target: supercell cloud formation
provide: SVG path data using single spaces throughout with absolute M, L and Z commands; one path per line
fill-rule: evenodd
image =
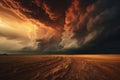
M 105 50 L 114 49 L 119 49 L 120 51 L 119 41 L 120 39 L 118 38 L 120 27 L 120 19 L 119 21 L 120 15 L 120 5 L 120 1 L 116 0 L 0 0 L 0 14 L 6 13 L 4 15 L 0 15 L 0 38 L 2 41 L 2 37 L 3 38 L 7 40 L 14 40 L 18 41 L 18 45 L 21 47 L 18 49 L 34 49 L 42 51 L 58 50 L 62 50 L 67 49 L 67 50 L 72 49 L 80 50 L 81 49 L 107 49 Z M 3 24 L 2 19 L 3 16 L 6 24 L 1 26 L 1 24 Z M 16 28 L 12 32 L 12 27 Z M 11 21 L 16 22 L 12 24 L 11 25 Z M 25 45 L 21 43 L 26 43 L 26 45 Z M 23 25 L 20 24 L 22 23 Z M 22 26 L 17 26 L 20 25 Z

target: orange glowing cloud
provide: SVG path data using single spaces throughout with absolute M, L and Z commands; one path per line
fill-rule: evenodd
M 32 42 L 32 46 L 36 46 L 37 44 L 37 49 L 42 51 L 55 49 L 57 50 L 82 48 L 83 46 L 87 44 L 92 40 L 96 39 L 96 37 L 100 35 L 105 28 L 106 30 L 106 26 L 108 26 L 110 19 L 112 23 L 113 21 L 112 26 L 116 23 L 118 24 L 117 21 L 118 20 L 116 16 L 118 16 L 118 6 L 112 5 L 111 9 L 107 2 L 96 0 L 86 0 L 88 1 L 82 0 L 59 0 L 61 1 L 55 0 L 21 0 L 0 0 L 0 14 L 4 14 L 0 16 L 0 36 L 5 38 L 8 39 L 12 38 L 12 40 L 15 39 L 23 43 L 27 42 L 30 46 Z M 103 8 L 98 6 L 103 5 Z M 115 19 L 115 23 L 112 19 Z M 105 4 L 106 5 L 108 6 L 106 8 Z
M 21 49 L 25 47 L 33 47 L 31 48 L 36 49 L 37 47 L 37 43 L 39 42 L 36 42 L 36 40 L 41 39 L 48 41 L 54 36 L 58 36 L 56 34 L 60 35 L 59 34 L 59 32 L 52 28 L 53 27 L 47 26 L 44 24 L 34 19 L 30 18 L 28 20 L 28 18 L 24 16 L 26 18 L 22 18 L 24 17 L 20 15 L 22 13 L 18 12 L 19 14 L 16 15 L 16 11 L 14 10 L 11 11 L 13 12 L 10 11 L 6 8 L 1 8 L 0 12 L 1 10 L 0 14 L 4 14 L 0 16 L 0 37 L 1 39 L 5 38 L 8 39 L 4 41 L 6 41 L 12 40 L 10 41 L 11 43 L 13 39 L 14 42 L 16 40 L 18 45 L 19 43 L 20 45 L 19 49 Z M 5 42 L 7 43 L 9 42 Z M 6 44 L 8 45 L 10 44 Z
M 45 11 L 49 16 L 49 17 L 51 20 L 55 20 L 57 17 L 51 10 L 49 6 L 48 8 L 48 6 L 45 2 L 43 5 L 43 8 Z
M 30 47 L 34 47 L 35 49 L 35 45 L 36 41 L 35 41 L 37 37 L 36 33 L 35 31 L 37 30 L 37 26 L 31 22 L 29 21 L 25 21 L 21 19 L 16 17 L 17 15 L 11 12 L 9 13 L 4 12 L 8 10 L 1 9 L 0 12 L 0 14 L 3 14 L 1 15 L 0 16 L 0 37 L 1 41 L 0 44 L 1 44 L 0 46 L 4 47 L 4 45 L 10 45 L 14 43 L 14 44 L 18 45 L 17 49 L 20 49 L 28 46 Z M 3 46 L 2 43 L 5 43 Z M 16 46 L 11 46 L 14 47 Z M 12 49 L 14 48 L 9 48 Z M 15 47 L 14 49 L 16 49 Z

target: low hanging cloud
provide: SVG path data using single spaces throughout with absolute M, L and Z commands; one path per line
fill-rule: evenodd
M 42 50 L 45 51 L 53 49 L 59 50 L 64 49 L 72 49 L 81 48 L 85 46 L 87 43 L 87 45 L 91 42 L 96 40 L 99 41 L 98 39 L 103 38 L 104 38 L 104 34 L 101 38 L 101 34 L 112 33 L 113 31 L 114 30 L 119 28 L 120 24 L 119 20 L 120 16 L 119 17 L 120 9 L 119 10 L 120 5 L 119 4 L 120 2 L 116 0 L 115 1 L 111 0 L 107 0 L 103 1 L 99 0 L 61 0 L 60 1 L 54 0 L 27 0 L 29 1 L 23 0 L 1 0 L 0 3 L 1 7 L 3 7 L 17 14 L 21 19 L 25 19 L 29 20 L 38 26 L 38 28 L 36 32 L 37 37 L 36 41 L 38 44 L 38 50 Z M 110 36 L 109 34 L 106 36 Z
M 35 27 L 35 25 L 28 21 L 22 20 L 20 17 L 15 14 L 11 12 L 10 11 L 3 8 L 0 8 L 0 14 L 3 14 L 0 17 L 0 50 L 20 50 L 25 47 L 31 47 L 31 50 L 36 49 L 34 48 L 38 45 L 34 44 L 36 43 L 35 39 L 36 35 L 35 34 L 37 33 L 34 33 L 37 27 Z M 8 12 L 10 13 L 5 13 Z M 25 27 L 28 26 L 30 27 Z

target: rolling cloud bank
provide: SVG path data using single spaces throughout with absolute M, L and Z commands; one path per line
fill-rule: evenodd
M 76 51 L 85 50 L 120 50 L 120 36 L 119 38 L 120 32 L 120 1 L 116 0 L 0 0 L 0 14 L 4 15 L 0 15 L 0 40 L 2 40 L 2 42 L 0 42 L 0 48 L 2 49 L 6 49 L 15 50 L 13 49 L 20 50 L 32 50 L 49 51 L 54 50 L 58 51 L 67 50 L 78 50 Z M 8 46 L 4 46 L 3 42 L 3 41 L 7 41 L 4 43 L 12 45 L 12 44 L 17 46 L 18 47 L 13 46 L 13 47 Z

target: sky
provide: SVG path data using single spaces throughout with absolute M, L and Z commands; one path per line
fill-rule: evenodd
M 0 51 L 8 50 L 23 51 L 25 50 L 30 51 L 39 51 L 43 52 L 56 51 L 63 51 L 76 53 L 81 53 L 81 51 L 88 51 L 88 53 L 92 51 L 105 51 L 120 52 L 120 36 L 119 38 L 120 32 L 120 7 L 120 1 L 116 0 L 0 0 Z

